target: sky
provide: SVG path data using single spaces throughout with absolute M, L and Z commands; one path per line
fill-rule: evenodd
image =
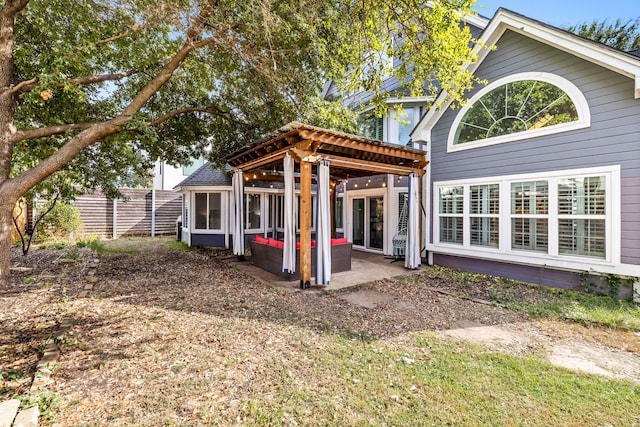
M 498 8 L 502 7 L 543 22 L 558 27 L 564 27 L 585 22 L 591 23 L 595 20 L 599 21 L 603 20 L 614 21 L 619 18 L 626 20 L 640 17 L 640 2 L 636 0 L 477 0 L 474 9 L 481 15 L 490 19 Z

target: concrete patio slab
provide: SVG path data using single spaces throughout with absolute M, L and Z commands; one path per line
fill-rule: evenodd
M 320 285 L 315 285 L 315 278 L 312 278 L 312 284 L 311 289 L 328 291 L 351 287 L 374 281 L 397 276 L 417 273 L 421 269 L 413 270 L 409 270 L 404 267 L 404 259 L 393 263 L 394 259 L 386 257 L 380 253 L 352 250 L 351 271 L 336 273 L 331 275 L 331 280 L 330 285 L 326 286 Z M 285 289 L 294 290 L 299 289 L 299 281 L 284 281 L 279 277 L 260 268 L 253 265 L 249 256 L 245 262 L 239 262 L 234 258 L 228 260 L 228 261 L 257 279 L 276 287 Z

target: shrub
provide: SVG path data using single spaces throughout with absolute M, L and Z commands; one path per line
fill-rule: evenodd
M 78 208 L 67 203 L 58 202 L 40 221 L 37 226 L 37 234 L 40 239 L 46 239 L 67 238 L 70 234 L 78 229 L 82 223 Z M 46 211 L 46 206 L 42 212 Z

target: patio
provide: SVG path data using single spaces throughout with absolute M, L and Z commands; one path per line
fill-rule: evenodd
M 412 270 L 406 269 L 402 260 L 396 261 L 379 253 L 352 250 L 351 270 L 332 274 L 330 286 L 312 285 L 311 289 L 325 290 L 330 291 L 359 285 L 375 281 L 402 275 L 415 274 L 421 271 L 420 269 Z M 247 257 L 245 262 L 239 262 L 236 257 L 228 259 L 228 262 L 239 267 L 245 272 L 260 281 L 275 287 L 294 290 L 299 288 L 298 282 L 285 280 L 275 275 L 252 264 L 251 257 Z

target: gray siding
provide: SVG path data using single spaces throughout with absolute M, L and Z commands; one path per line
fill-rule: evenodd
M 497 50 L 490 53 L 476 72 L 477 76 L 490 82 L 512 74 L 524 72 L 549 72 L 566 78 L 581 90 L 588 102 L 591 114 L 591 126 L 588 128 L 452 153 L 446 153 L 448 135 L 458 111 L 447 111 L 432 131 L 431 173 L 433 181 L 464 179 L 612 165 L 620 165 L 622 180 L 622 262 L 640 265 L 640 100 L 633 98 L 633 80 L 508 30 L 497 44 Z M 469 93 L 471 97 L 480 87 Z
M 441 254 L 434 254 L 434 264 L 462 270 L 501 277 L 508 277 L 512 279 L 530 283 L 559 288 L 583 291 L 587 290 L 586 285 L 581 282 L 579 273 L 532 266 L 504 263 L 493 261 L 472 259 Z M 608 293 L 608 288 L 601 283 L 600 279 L 596 276 L 590 276 L 590 280 L 595 284 L 597 292 L 604 294 Z M 618 293 L 617 298 L 624 299 L 631 297 L 631 288 L 627 286 L 621 286 Z
M 225 247 L 225 234 L 201 234 L 191 233 L 191 246 L 216 247 Z
M 640 264 L 640 177 L 622 179 L 621 188 L 621 205 L 622 209 L 621 228 L 622 239 L 621 246 L 621 262 L 629 264 Z

